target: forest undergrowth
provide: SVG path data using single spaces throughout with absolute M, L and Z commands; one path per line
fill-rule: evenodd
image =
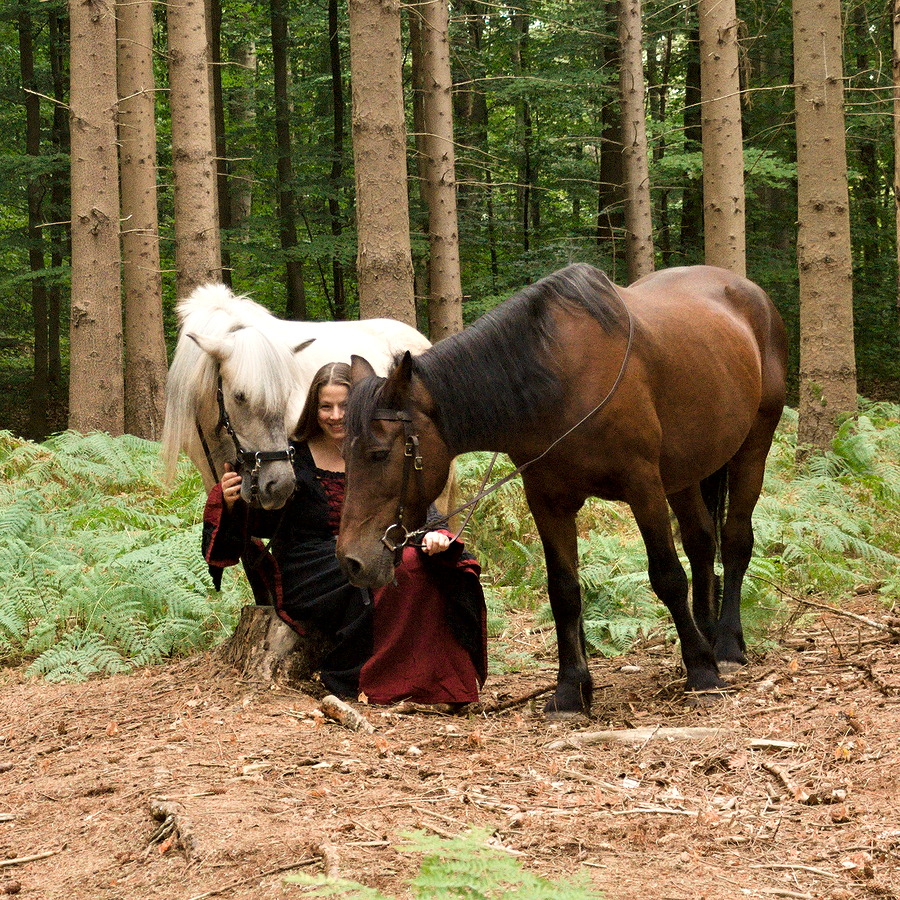
M 233 629 L 241 606 L 252 599 L 241 572 L 227 571 L 221 594 L 214 591 L 199 550 L 203 492 L 199 476 L 185 459 L 171 488 L 162 482 L 158 444 L 135 438 L 65 432 L 39 444 L 0 431 L 0 578 L 7 588 L 0 596 L 0 663 L 52 680 L 77 680 L 124 671 L 193 653 L 220 642 Z M 763 649 L 769 639 L 806 609 L 802 600 L 835 605 L 858 591 L 877 593 L 888 607 L 900 599 L 900 405 L 862 401 L 860 414 L 842 425 L 830 453 L 796 463 L 796 412 L 788 409 L 777 432 L 754 521 L 757 543 L 744 589 L 744 614 L 751 649 Z M 610 656 L 625 653 L 637 642 L 656 635 L 675 640 L 667 612 L 650 591 L 644 548 L 629 510 L 624 504 L 590 501 L 578 517 L 586 636 L 592 652 Z M 482 501 L 469 526 L 467 540 L 483 564 L 494 670 L 511 671 L 534 663 L 503 639 L 510 618 L 525 612 L 552 635 L 542 549 L 519 481 L 512 481 Z M 460 497 L 475 493 L 491 454 L 474 453 L 459 461 Z M 495 468 L 494 478 L 512 469 L 506 459 Z

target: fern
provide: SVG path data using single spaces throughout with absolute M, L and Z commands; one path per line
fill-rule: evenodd
M 591 889 L 587 877 L 583 875 L 564 882 L 553 882 L 523 870 L 520 860 L 505 851 L 490 846 L 490 831 L 474 830 L 465 836 L 449 839 L 434 837 L 421 832 L 413 832 L 404 836 L 407 842 L 400 849 L 422 855 L 420 869 L 409 885 L 413 898 L 424 900 L 451 897 L 467 897 L 473 900 L 490 900 L 513 896 L 521 900 L 602 900 L 602 895 Z M 388 896 L 376 890 L 351 881 L 297 874 L 286 877 L 285 882 L 307 886 L 306 896 L 353 898 L 353 900 L 389 900 Z

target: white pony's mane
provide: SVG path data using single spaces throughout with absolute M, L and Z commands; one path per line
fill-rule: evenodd
M 285 416 L 285 422 L 297 422 L 304 399 L 295 389 L 299 382 L 299 368 L 291 348 L 279 330 L 280 321 L 260 305 L 246 297 L 233 295 L 225 285 L 207 285 L 197 289 L 177 306 L 180 332 L 168 378 L 166 413 L 162 437 L 162 450 L 167 476 L 174 474 L 179 451 L 186 450 L 196 464 L 201 452 L 196 424 L 198 420 L 211 432 L 218 417 L 216 393 L 220 367 L 213 357 L 199 347 L 189 334 L 233 341 L 235 350 L 222 370 L 233 390 L 242 390 L 251 404 L 269 416 Z M 205 436 L 211 442 L 211 433 Z

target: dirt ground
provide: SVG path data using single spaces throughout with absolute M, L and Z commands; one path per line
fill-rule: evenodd
M 734 900 L 738 898 L 895 898 L 900 886 L 900 649 L 889 633 L 852 619 L 823 613 L 734 678 L 734 689 L 714 705 L 686 706 L 673 647 L 644 647 L 627 658 L 592 663 L 597 688 L 592 719 L 548 723 L 528 695 L 552 684 L 555 668 L 540 636 L 523 629 L 515 639 L 543 658 L 527 673 L 490 678 L 482 709 L 454 716 L 356 706 L 376 728 L 373 733 L 355 732 L 320 713 L 316 693 L 244 683 L 211 655 L 77 686 L 23 682 L 18 672 L 0 673 L 0 892 L 27 898 L 178 900 L 303 897 L 304 889 L 283 881 L 293 871 L 338 873 L 402 898 L 419 861 L 402 848 L 402 832 L 412 828 L 451 837 L 481 825 L 529 871 L 560 881 L 582 871 L 609 900 Z M 860 597 L 850 608 L 887 626 L 898 625 L 873 598 Z M 627 742 L 577 743 L 584 733 L 639 728 Z M 713 728 L 715 732 L 688 739 L 664 729 Z

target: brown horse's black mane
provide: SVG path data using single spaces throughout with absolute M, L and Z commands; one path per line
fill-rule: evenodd
M 413 357 L 413 373 L 420 377 L 435 401 L 436 424 L 447 444 L 457 453 L 469 449 L 490 449 L 498 433 L 523 432 L 533 427 L 537 418 L 562 396 L 562 385 L 552 361 L 555 341 L 552 311 L 561 308 L 586 310 L 609 333 L 626 330 L 626 314 L 620 298 L 604 273 L 588 264 L 573 264 L 527 287 L 485 315 L 461 333 L 444 339 L 420 356 Z M 375 407 L 386 404 L 379 391 L 385 379 L 371 379 L 355 388 L 348 412 L 347 430 L 351 436 L 360 434 L 367 426 Z

